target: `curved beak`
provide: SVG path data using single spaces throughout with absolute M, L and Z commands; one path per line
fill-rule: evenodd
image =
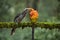
M 25 10 L 27 10 L 29 12 L 34 9 L 32 8 L 25 8 Z

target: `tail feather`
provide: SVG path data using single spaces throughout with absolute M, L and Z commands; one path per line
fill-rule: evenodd
M 11 33 L 12 36 L 15 32 L 15 29 L 17 28 L 12 28 Z

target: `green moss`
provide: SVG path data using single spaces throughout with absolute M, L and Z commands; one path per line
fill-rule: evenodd
M 18 27 L 16 28 L 20 27 L 24 28 L 25 27 L 32 27 L 32 23 L 24 23 L 26 22 L 17 24 L 13 22 L 0 22 L 0 28 L 7 28 Z M 52 29 L 53 28 L 60 28 L 60 23 L 55 23 L 43 22 L 38 22 L 40 23 L 36 23 L 35 26 L 35 27 L 48 28 Z

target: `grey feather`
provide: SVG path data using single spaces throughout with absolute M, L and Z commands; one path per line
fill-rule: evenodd
M 16 16 L 14 19 L 14 21 L 16 24 L 20 23 L 25 16 L 26 16 L 28 9 L 29 8 L 25 8 L 21 14 L 20 13 L 17 15 Z M 12 27 L 11 34 L 12 36 L 15 31 L 16 27 L 14 27 L 13 29 Z

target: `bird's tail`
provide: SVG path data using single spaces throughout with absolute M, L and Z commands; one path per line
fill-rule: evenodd
M 12 28 L 11 33 L 11 35 L 14 35 L 15 31 L 16 28 Z

